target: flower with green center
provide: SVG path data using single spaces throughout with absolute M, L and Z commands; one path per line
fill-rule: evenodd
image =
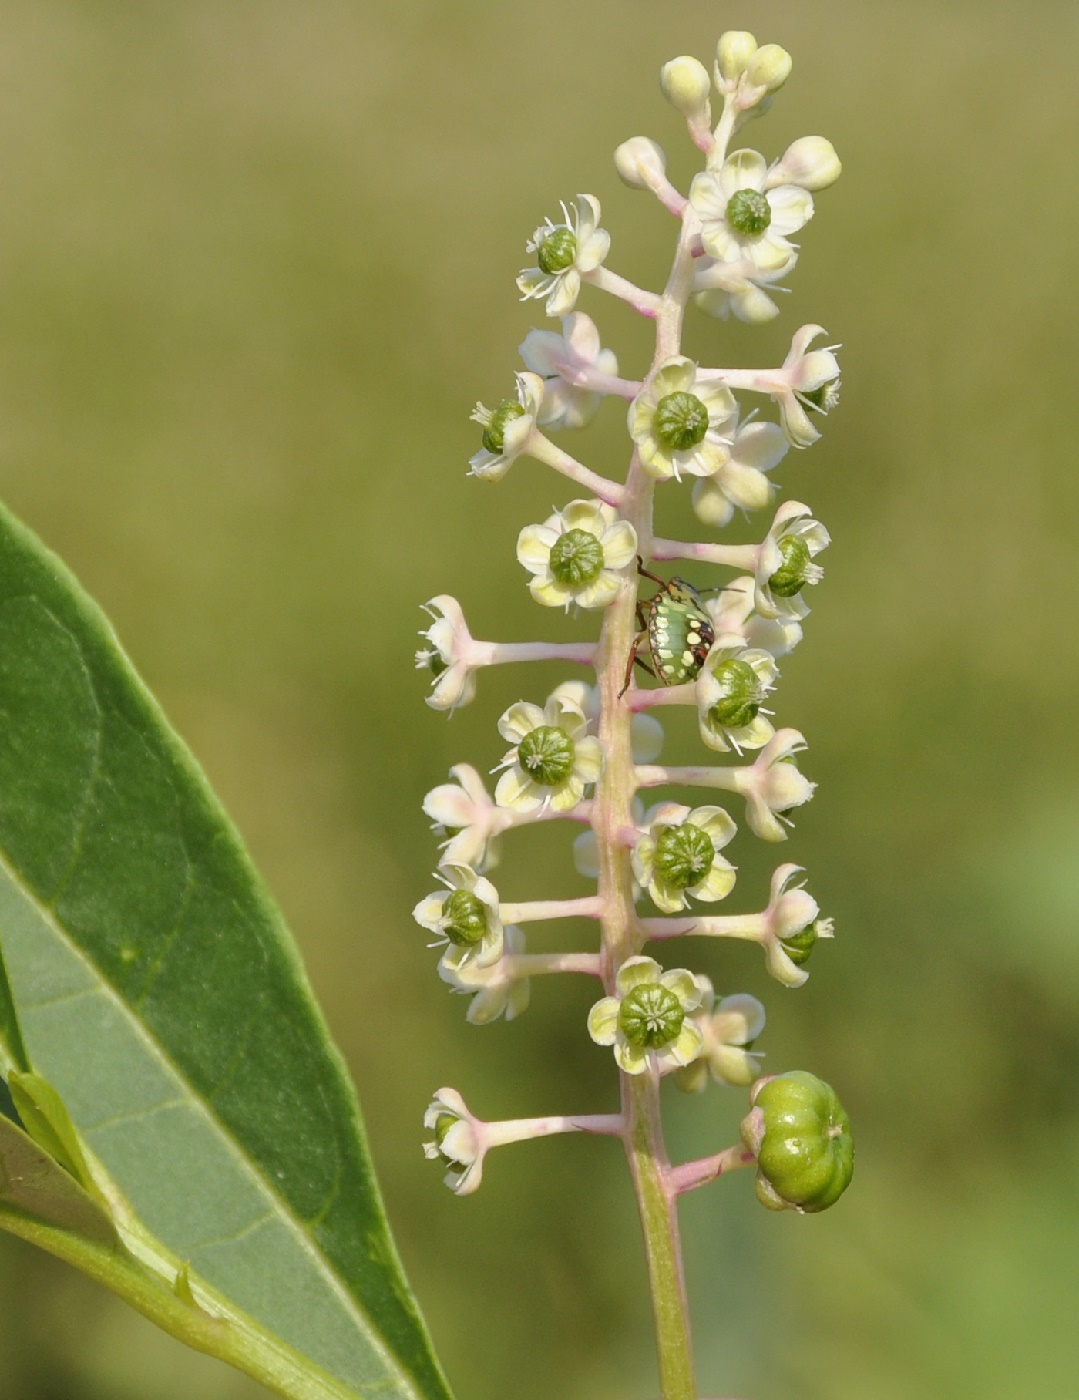
M 762 708 L 763 701 L 774 685 L 779 673 L 773 657 L 767 651 L 746 647 L 741 636 L 730 634 L 717 637 L 695 684 L 700 734 L 706 745 L 722 752 L 761 748 L 771 739 L 774 731 Z
M 798 623 L 787 620 L 761 619 L 754 610 L 755 578 L 751 575 L 743 575 L 730 583 L 705 604 L 713 620 L 714 636 L 739 636 L 746 647 L 766 650 L 774 659 L 791 652 L 802 639 L 802 628 Z
M 476 690 L 475 667 L 486 664 L 491 650 L 490 644 L 478 643 L 472 638 L 459 603 L 451 595 L 438 595 L 422 606 L 433 620 L 432 626 L 419 633 L 431 646 L 416 653 L 416 667 L 432 671 L 434 682 L 426 703 L 436 710 L 451 711 L 472 701 Z
M 432 822 L 433 829 L 440 834 L 450 831 L 454 833 L 442 845 L 442 863 L 446 865 L 466 865 L 481 873 L 496 866 L 499 858 L 498 835 L 505 823 L 505 815 L 493 802 L 481 777 L 470 764 L 457 764 L 449 772 L 456 782 L 437 786 L 425 795 L 422 808 Z
M 769 187 L 767 162 L 758 152 L 746 149 L 733 152 L 718 171 L 707 170 L 696 175 L 690 188 L 690 201 L 701 222 L 701 240 L 706 252 L 721 263 L 750 262 L 756 270 L 771 276 L 782 275 L 792 267 L 796 251 L 788 239 L 808 222 L 814 211 L 812 194 L 795 183 Z
M 717 1005 L 712 983 L 702 976 L 699 981 L 706 984 L 700 1007 L 694 1015 L 704 1036 L 701 1057 L 675 1075 L 675 1084 L 685 1092 L 701 1092 L 710 1078 L 718 1083 L 736 1086 L 749 1086 L 759 1077 L 762 1054 L 751 1049 L 765 1028 L 766 1012 L 760 1001 L 748 994 L 737 994 L 723 998 Z
M 806 1071 L 793 1071 L 760 1080 L 752 1089 L 752 1108 L 740 1127 L 744 1143 L 757 1156 L 758 1170 L 756 1190 L 759 1201 L 771 1210 L 793 1209 L 801 1213 L 815 1213 L 828 1208 L 842 1195 L 853 1177 L 854 1145 L 849 1118 L 830 1085 Z
M 484 480 L 497 481 L 505 475 L 513 461 L 524 451 L 542 408 L 545 384 L 538 374 L 523 372 L 516 375 L 517 399 L 503 399 L 492 411 L 479 402 L 470 417 L 482 426 L 481 450 L 470 458 L 470 475 Z
M 731 438 L 738 416 L 737 405 L 729 389 L 717 380 L 700 379 L 695 363 L 682 357 L 675 357 L 661 367 L 632 402 L 628 411 L 628 428 L 648 472 L 658 480 L 681 479 L 682 474 L 704 477 L 715 475 L 730 458 Z
M 531 812 L 547 806 L 558 812 L 569 811 L 582 800 L 586 787 L 598 781 L 603 765 L 603 749 L 598 739 L 588 734 L 588 721 L 580 706 L 568 697 L 555 693 L 549 697 L 544 708 L 522 701 L 511 706 L 498 721 L 499 733 L 513 744 L 499 766 L 503 771 L 496 787 L 495 800 L 499 806 L 521 812 Z
M 620 518 L 613 507 L 597 500 L 577 500 L 551 515 L 543 524 L 527 526 L 520 533 L 517 546 L 517 559 L 533 576 L 528 585 L 534 599 L 545 606 L 568 608 L 572 602 L 589 609 L 605 608 L 615 599 L 625 578 L 625 570 L 637 556 L 637 535 L 632 525 Z
M 825 415 L 838 403 L 840 384 L 840 368 L 835 353 L 837 345 L 811 350 L 812 342 L 826 333 L 823 327 L 811 323 L 801 327 L 793 336 L 790 350 L 769 391 L 779 410 L 783 430 L 792 445 L 801 449 L 810 446 L 822 436 L 809 417 L 810 412 Z
M 819 917 L 819 905 L 802 886 L 793 883 L 803 868 L 793 864 L 783 864 L 772 875 L 769 905 L 763 916 L 761 938 L 767 971 L 785 986 L 796 987 L 803 985 L 809 976 L 803 967 L 818 941 L 831 939 L 834 935 L 834 920 Z
M 437 935 L 435 946 L 448 945 L 442 962 L 456 969 L 471 962 L 485 967 L 502 957 L 504 937 L 499 911 L 499 894 L 491 882 L 466 865 L 443 861 L 436 876 L 447 886 L 446 892 L 436 892 L 428 896 L 415 907 L 412 917 L 424 928 Z
M 481 965 L 474 960 L 461 966 L 444 956 L 438 964 L 439 975 L 456 992 L 472 996 L 467 1013 L 468 1023 L 478 1025 L 488 1024 L 503 1015 L 507 1021 L 513 1020 L 527 1008 L 530 997 L 529 977 L 512 975 L 512 957 L 526 952 L 525 934 L 515 924 L 504 927 L 504 949 L 502 957 L 493 964 Z
M 482 1123 L 471 1114 L 460 1094 L 451 1088 L 443 1088 L 438 1091 L 424 1114 L 424 1127 L 433 1133 L 433 1139 L 423 1144 L 424 1156 L 430 1160 L 440 1159 L 449 1169 L 444 1179 L 446 1185 L 458 1195 L 471 1194 L 481 1184 L 483 1160 L 486 1150 Z
M 776 284 L 784 279 L 793 269 L 797 261 L 797 252 L 792 249 L 789 262 L 772 271 L 761 270 L 749 257 L 733 262 L 725 262 L 703 255 L 697 262 L 694 274 L 694 301 L 697 307 L 708 315 L 724 320 L 733 315 L 738 320 L 752 324 L 763 324 L 779 315 L 779 307 L 770 294 L 778 289 Z
M 735 823 L 722 808 L 715 806 L 690 807 L 675 803 L 663 803 L 646 815 L 646 828 L 635 844 L 632 857 L 634 874 L 641 886 L 647 889 L 657 907 L 665 913 L 676 913 L 688 907 L 688 897 L 711 903 L 725 898 L 735 883 L 735 869 L 720 853 L 736 833 Z
M 599 226 L 600 204 L 592 195 L 579 194 L 572 210 L 562 203 L 563 222 L 558 224 L 546 219 L 526 245 L 526 251 L 536 254 L 537 266 L 523 269 L 516 279 L 523 300 L 546 298 L 546 314 L 560 318 L 574 309 L 581 286 L 582 275 L 593 271 L 604 262 L 610 247 L 610 235 Z
M 803 587 L 815 585 L 823 576 L 823 569 L 811 560 L 831 543 L 827 529 L 812 517 L 809 507 L 797 501 L 787 501 L 780 506 L 760 550 L 755 575 L 755 610 L 763 618 L 799 621 L 811 611 L 801 596 Z
M 592 320 L 582 312 L 575 312 L 563 318 L 561 333 L 539 329 L 531 330 L 518 349 L 528 370 L 542 377 L 544 384 L 544 397 L 538 420 L 539 426 L 552 430 L 584 427 L 593 419 L 602 401 L 602 394 L 577 386 L 578 377 L 592 370 L 609 377 L 617 377 L 618 365 L 614 351 L 602 347 L 598 330 Z
M 729 523 L 736 508 L 747 511 L 760 509 L 770 504 L 776 487 L 765 474 L 778 465 L 790 447 L 779 425 L 756 421 L 746 421 L 736 429 L 728 458 L 713 475 L 695 480 L 692 491 L 692 504 L 697 517 L 711 526 L 721 527 Z
M 732 771 L 735 789 L 745 797 L 748 826 L 757 836 L 766 841 L 777 842 L 787 840 L 788 812 L 811 799 L 816 785 L 804 777 L 797 767 L 796 755 L 807 748 L 801 732 L 790 728 L 778 730 L 759 754 L 755 762 Z
M 588 1018 L 589 1035 L 598 1045 L 613 1046 L 616 1062 L 624 1072 L 635 1075 L 644 1072 L 653 1056 L 661 1073 L 689 1064 L 700 1053 L 703 1041 L 699 1026 L 690 1015 L 700 1004 L 707 981 L 682 968 L 665 972 L 654 959 L 637 955 L 624 962 L 616 975 L 616 994 L 602 999 L 591 1008 Z

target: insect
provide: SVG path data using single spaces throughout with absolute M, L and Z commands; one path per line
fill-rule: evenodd
M 635 638 L 628 658 L 622 694 L 629 688 L 634 664 L 638 664 L 668 687 L 694 680 L 702 669 L 715 637 L 712 620 L 695 588 L 683 579 L 677 578 L 666 581 L 644 569 L 642 561 L 638 557 L 638 572 L 660 586 L 650 600 L 637 603 L 637 619 L 641 630 Z M 644 661 L 639 653 L 645 649 L 650 661 Z

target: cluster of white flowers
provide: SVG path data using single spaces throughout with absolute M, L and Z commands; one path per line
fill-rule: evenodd
M 543 699 L 519 699 L 496 723 L 506 744 L 493 794 L 475 769 L 460 763 L 423 804 L 445 841 L 437 876 L 444 887 L 418 903 L 414 918 L 441 946 L 438 972 L 454 991 L 469 995 L 468 1020 L 477 1025 L 523 1013 L 536 974 L 574 971 L 604 980 L 582 1028 L 633 1081 L 657 1083 L 667 1073 L 687 1091 L 715 1082 L 746 1087 L 759 1077 L 765 1008 L 748 992 L 717 997 L 709 976 L 680 967 L 667 970 L 641 950 L 650 942 L 696 935 L 748 939 L 760 945 L 766 970 L 787 988 L 802 985 L 813 945 L 833 932 L 790 864 L 778 866 L 764 912 L 717 916 L 706 910 L 730 897 L 737 873 L 726 853 L 739 828 L 725 806 L 664 801 L 646 810 L 638 793 L 655 786 L 705 786 L 744 798 L 747 829 L 767 843 L 787 840 L 790 812 L 808 802 L 815 787 L 796 767 L 805 738 L 771 719 L 782 659 L 798 644 L 829 533 L 801 501 L 785 501 L 752 545 L 674 541 L 653 534 L 653 501 L 662 486 L 689 481 L 694 513 L 710 530 L 774 505 L 773 473 L 791 448 L 805 449 L 820 437 L 819 420 L 838 400 L 837 347 L 820 348 L 821 326 L 801 326 L 782 365 L 761 369 L 712 368 L 679 353 L 686 307 L 757 323 L 778 314 L 774 294 L 800 257 L 795 238 L 814 215 L 814 197 L 840 176 L 837 153 L 822 136 L 800 138 L 775 160 L 730 143 L 747 120 L 764 112 L 791 71 L 786 51 L 737 31 L 721 37 L 713 76 L 696 59 L 681 57 L 663 67 L 661 86 L 706 162 L 685 193 L 668 181 L 665 154 L 651 138 L 633 137 L 615 152 L 616 171 L 628 186 L 651 192 L 680 225 L 674 268 L 662 294 L 635 286 L 607 266 L 612 244 L 596 196 L 582 193 L 538 227 L 525 247 L 534 260 L 516 279 L 523 301 L 540 303 L 561 328 L 528 331 L 513 395 L 472 415 L 483 430 L 470 475 L 497 482 L 519 458 L 543 463 L 584 493 L 520 530 L 516 551 L 531 597 L 544 608 L 591 609 L 604 618 L 596 644 L 476 642 L 454 598 L 434 597 L 417 664 L 435 673 L 428 704 L 448 711 L 475 698 L 477 669 L 497 663 L 562 659 L 593 668 L 593 678 L 566 681 Z M 574 845 L 577 868 L 597 880 L 595 896 L 507 904 L 490 881 L 502 836 L 519 826 L 550 819 L 584 826 Z M 459 1193 L 474 1190 L 489 1146 L 555 1131 L 631 1132 L 630 1117 L 534 1119 L 487 1125 L 470 1113 L 455 1090 L 441 1089 L 429 1108 L 427 1153 L 448 1165 L 447 1182 Z M 578 300 L 597 291 L 618 297 L 657 324 L 656 355 L 640 379 L 627 379 Z M 599 475 L 549 436 L 587 425 L 611 398 L 626 412 L 630 466 L 625 482 Z M 741 761 L 726 767 L 676 768 L 657 765 L 664 733 L 656 716 L 679 704 L 692 710 L 703 745 Z M 519 923 L 574 916 L 595 920 L 598 946 L 585 952 L 527 952 Z M 729 575 L 694 584 L 651 571 L 673 561 L 724 567 Z M 744 393 L 772 402 L 773 421 L 745 410 Z M 701 1185 L 709 1171 L 665 1168 L 677 1180 Z M 635 685 L 636 666 L 655 682 Z

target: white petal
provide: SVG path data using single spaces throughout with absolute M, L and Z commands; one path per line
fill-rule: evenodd
M 522 812 L 533 811 L 542 806 L 545 799 L 545 792 L 540 788 L 518 768 L 514 767 L 502 774 L 496 787 L 495 800 L 498 806 Z
M 588 1015 L 587 1025 L 590 1037 L 598 1044 L 606 1046 L 614 1043 L 617 1032 L 619 1009 L 619 1000 L 614 997 L 605 997 L 593 1005 Z
M 587 609 L 596 609 L 608 607 L 617 597 L 622 585 L 622 577 L 605 569 L 593 582 L 587 585 L 576 594 L 576 601 L 580 607 Z
M 719 176 L 719 182 L 728 199 L 738 190 L 747 189 L 762 191 L 767 173 L 767 163 L 761 154 L 750 149 L 742 149 L 731 154 L 724 163 Z
M 538 706 L 530 702 L 519 701 L 510 706 L 498 720 L 498 730 L 502 737 L 512 743 L 518 743 L 528 734 L 545 723 L 544 711 Z
M 605 567 L 615 570 L 620 570 L 632 562 L 636 556 L 638 549 L 638 541 L 636 531 L 628 521 L 618 520 L 602 534 L 602 541 Z
M 616 986 L 619 996 L 624 998 L 627 994 L 638 986 L 655 984 L 659 982 L 662 971 L 660 964 L 654 959 L 646 956 L 636 955 L 626 960 L 619 969 L 616 975 Z
M 805 190 L 794 185 L 786 185 L 770 191 L 767 198 L 772 214 L 769 231 L 785 236 L 798 231 L 813 217 L 814 207 L 812 196 Z

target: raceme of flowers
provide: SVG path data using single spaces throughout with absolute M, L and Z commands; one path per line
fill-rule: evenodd
M 795 449 L 785 471 L 797 481 L 799 452 L 816 443 L 839 392 L 838 348 L 814 322 L 795 331 L 782 364 L 749 369 L 717 366 L 681 353 L 685 313 L 763 322 L 778 314 L 777 293 L 815 239 L 818 198 L 841 174 L 835 150 L 823 136 L 801 137 L 773 158 L 741 142 L 743 126 L 766 110 L 792 70 L 786 51 L 736 30 L 720 37 L 713 73 L 688 56 L 665 64 L 660 84 L 704 161 L 686 191 L 669 181 L 665 153 L 651 137 L 630 137 L 614 154 L 622 182 L 652 195 L 678 228 L 672 273 L 661 291 L 639 287 L 616 272 L 619 242 L 603 225 L 600 198 L 580 192 L 534 229 L 517 285 L 523 301 L 555 321 L 527 331 L 501 393 L 472 414 L 481 431 L 469 475 L 495 483 L 517 462 L 552 471 L 566 497 L 547 509 L 552 477 L 545 472 L 534 517 L 521 522 L 515 553 L 528 594 L 550 620 L 558 609 L 596 615 L 595 641 L 479 641 L 454 597 L 432 597 L 417 665 L 433 673 L 428 704 L 447 711 L 474 701 L 480 668 L 533 661 L 566 663 L 573 673 L 547 693 L 526 681 L 494 727 L 508 749 L 485 756 L 491 779 L 463 761 L 423 802 L 442 840 L 435 890 L 417 904 L 414 917 L 438 950 L 437 973 L 466 1003 L 470 1024 L 516 1019 L 541 997 L 534 979 L 559 972 L 588 976 L 598 985 L 580 1039 L 610 1050 L 629 1087 L 624 1113 L 482 1122 L 454 1089 L 439 1089 L 428 1110 L 426 1154 L 444 1163 L 447 1184 L 460 1195 L 476 1189 L 490 1147 L 557 1132 L 580 1131 L 631 1138 L 641 1122 L 660 1140 L 658 1083 L 666 1076 L 693 1093 L 712 1083 L 752 1093 L 742 1141 L 696 1163 L 651 1166 L 670 1199 L 737 1166 L 755 1165 L 760 1198 L 771 1208 L 821 1209 L 840 1194 L 851 1173 L 849 1125 L 829 1087 L 802 1071 L 762 1079 L 765 1009 L 754 996 L 718 986 L 723 967 L 689 968 L 693 939 L 734 938 L 758 943 L 767 972 L 788 989 L 804 984 L 810 954 L 833 933 L 795 864 L 778 865 L 767 893 L 742 888 L 732 856 L 741 830 L 770 844 L 788 839 L 792 815 L 815 793 L 799 764 L 807 742 L 783 712 L 782 669 L 802 637 L 830 534 L 801 500 L 776 501 L 775 468 Z M 571 824 L 576 868 L 595 882 L 591 895 L 506 901 L 490 877 L 521 826 L 551 821 Z M 630 379 L 593 318 L 604 295 L 621 300 L 656 326 L 655 356 Z M 628 473 L 622 480 L 601 473 L 567 445 L 563 435 L 588 426 L 611 398 L 625 419 Z M 704 537 L 684 542 L 656 534 L 668 498 L 686 491 Z M 672 723 L 702 740 L 704 763 L 689 768 L 660 764 L 665 728 Z M 786 1106 L 799 1115 L 808 1165 L 801 1173 L 776 1118 Z M 751 544 L 726 543 L 717 535 L 736 514 L 762 522 Z M 583 949 L 565 949 L 557 931 L 565 919 L 585 920 L 593 931 Z M 811 1126 L 818 1108 L 832 1137 L 817 1144 Z M 546 925 L 526 942 L 522 924 Z M 815 1196 L 814 1169 L 827 1188 Z

